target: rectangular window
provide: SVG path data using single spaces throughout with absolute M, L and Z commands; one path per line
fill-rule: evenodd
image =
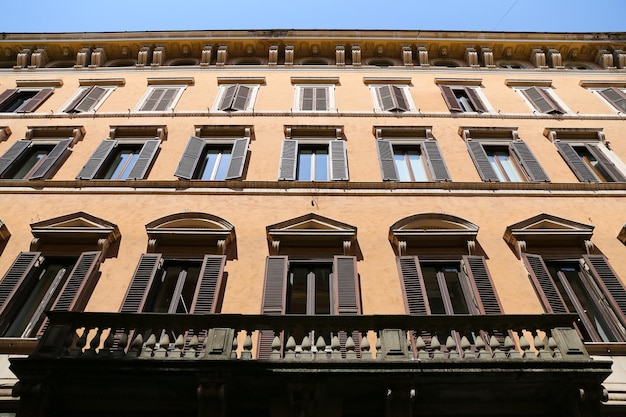
M 9 89 L 0 94 L 0 112 L 15 113 L 28 113 L 33 112 L 48 98 L 53 94 L 54 88 L 31 89 L 29 88 L 20 88 L 16 89 Z
M 143 179 L 147 173 L 159 148 L 160 140 L 156 139 L 141 141 L 129 141 L 105 139 L 98 147 L 90 159 L 85 165 L 77 177 L 77 179 L 109 179 L 114 180 Z
M 307 85 L 296 85 L 296 91 L 294 107 L 301 111 L 314 111 L 314 112 L 334 110 L 335 106 L 334 101 L 334 86 L 318 85 L 309 86 Z
M 64 113 L 84 113 L 97 110 L 98 108 L 114 90 L 115 86 L 103 86 L 94 85 L 90 86 L 84 86 L 80 87 L 77 93 L 64 108 Z
M 249 138 L 245 138 L 230 140 L 215 138 L 205 139 L 193 136 L 189 140 L 174 176 L 184 179 L 215 180 L 236 179 L 241 178 L 245 164 L 249 141 Z
M 440 85 L 441 91 L 444 99 L 450 111 L 455 112 L 477 112 L 479 113 L 488 112 L 489 110 L 486 104 L 486 100 L 481 94 L 480 87 Z
M 348 171 L 345 144 L 343 140 L 316 141 L 298 140 L 285 140 L 282 147 L 279 180 L 319 181 L 338 180 L 348 180 Z
M 374 97 L 375 108 L 377 111 L 402 112 L 414 111 L 415 109 L 411 99 L 409 87 L 408 85 L 390 85 L 371 86 L 370 88 Z
M 561 155 L 581 182 L 626 182 L 626 177 L 616 163 L 616 158 L 601 142 L 587 143 L 559 140 L 554 142 L 558 150 Z
M 541 113 L 550 114 L 563 114 L 568 113 L 568 110 L 563 103 L 562 104 L 553 91 L 551 87 L 542 87 L 532 86 L 534 87 L 522 88 L 517 88 L 516 91 L 522 95 L 522 96 L 531 108 Z
M 433 140 L 414 141 L 408 140 L 395 140 L 379 139 L 377 143 L 379 158 L 383 180 L 398 181 L 409 181 L 413 182 L 422 181 L 448 181 L 451 179 L 437 142 Z
M 254 102 L 259 88 L 259 84 L 252 84 L 248 85 L 244 84 L 221 84 L 220 88 L 214 108 L 218 111 L 230 112 L 239 111 L 252 111 L 254 106 Z
M 331 305 L 331 285 L 333 265 L 332 261 L 326 262 L 322 261 L 318 262 L 292 261 L 289 264 L 286 307 L 285 310 L 287 314 L 305 314 L 309 315 L 322 314 L 330 314 L 332 310 Z
M 21 140 L 15 143 L 0 159 L 0 177 L 4 179 L 39 179 L 48 178 L 52 176 L 56 170 L 69 155 L 69 147 L 72 145 L 73 139 L 67 139 L 56 142 L 39 142 L 28 140 Z
M 136 111 L 144 112 L 151 111 L 164 112 L 173 110 L 185 89 L 185 86 L 149 86 L 146 93 L 137 106 Z
M 619 112 L 626 113 L 626 90 L 618 88 L 612 87 L 608 87 L 610 88 L 592 90 L 596 92 L 605 100 Z

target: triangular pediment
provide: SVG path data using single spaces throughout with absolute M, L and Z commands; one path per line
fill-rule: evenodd
M 333 246 L 340 245 L 346 241 L 354 241 L 356 238 L 357 228 L 348 224 L 313 213 L 310 213 L 305 215 L 268 226 L 266 228 L 268 239 L 272 242 L 280 242 L 280 246 Z
M 526 245 L 543 246 L 550 245 L 573 246 L 577 246 L 590 239 L 593 233 L 594 226 L 582 223 L 548 214 L 543 213 L 508 226 L 505 231 L 504 238 L 508 243 L 515 245 L 522 240 Z
M 31 230 L 33 235 L 43 243 L 51 243 L 64 244 L 70 242 L 73 244 L 95 244 L 99 239 L 104 239 L 110 243 L 119 239 L 120 235 L 118 227 L 114 224 L 105 220 L 85 212 L 77 212 L 73 213 L 37 222 L 31 224 Z
M 234 226 L 229 222 L 217 216 L 211 214 L 199 212 L 183 212 L 169 215 L 150 222 L 145 226 L 149 237 L 155 246 L 213 246 L 220 242 L 220 245 L 225 245 L 234 240 Z
M 422 213 L 406 217 L 393 224 L 390 228 L 389 235 L 389 239 L 396 248 L 401 242 L 408 247 L 432 246 L 466 247 L 468 241 L 474 241 L 479 229 L 477 225 L 465 219 L 448 214 L 440 213 Z

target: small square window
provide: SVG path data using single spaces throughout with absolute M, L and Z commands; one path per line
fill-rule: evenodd
M 329 139 L 303 137 L 296 139 L 287 139 L 283 141 L 279 174 L 279 180 L 322 181 L 348 180 L 348 171 L 345 141 L 340 139 Z
M 169 111 L 173 110 L 185 89 L 185 86 L 164 86 L 160 85 L 158 86 L 149 86 L 146 93 L 140 101 L 135 110 L 142 112 L 152 111 L 161 112 Z
M 334 95 L 334 86 L 326 85 L 298 85 L 295 89 L 295 99 L 294 108 L 301 111 L 309 111 L 316 112 L 335 110 Z

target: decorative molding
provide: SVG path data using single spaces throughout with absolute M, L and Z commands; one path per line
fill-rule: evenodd
M 473 86 L 482 86 L 482 78 L 435 78 L 434 81 L 436 85 L 452 85 Z
M 403 64 L 407 67 L 411 67 L 414 65 L 413 62 L 413 55 L 412 48 L 409 46 L 403 46 L 402 48 L 402 52 Z
M 465 60 L 470 67 L 474 68 L 478 68 L 479 66 L 478 54 L 475 48 L 471 47 L 466 47 L 465 50 Z
M 71 138 L 73 139 L 72 144 L 73 145 L 82 140 L 86 132 L 84 126 L 29 126 L 26 131 L 25 136 L 25 140 L 44 141 L 52 139 L 57 140 Z
M 78 69 L 86 67 L 89 65 L 91 54 L 91 49 L 88 47 L 84 47 L 80 49 L 79 50 L 76 55 L 76 63 L 74 67 Z
M 559 140 L 576 141 L 599 141 L 606 144 L 606 139 L 602 128 L 560 128 L 546 127 L 542 134 L 552 142 Z
M 547 69 L 548 67 L 546 63 L 546 58 L 545 54 L 542 49 L 537 48 L 533 48 L 531 52 L 530 60 L 533 65 L 538 68 L 543 69 Z
M 557 49 L 553 48 L 549 48 L 548 51 L 548 62 L 551 67 L 556 69 L 560 69 L 564 68 L 561 54 Z
M 287 66 L 292 66 L 294 62 L 294 46 L 292 45 L 287 45 L 284 50 L 285 54 L 284 65 Z
M 337 45 L 335 49 L 335 63 L 338 67 L 342 67 L 345 66 L 345 46 L 343 45 Z
M 220 67 L 224 66 L 227 60 L 228 52 L 228 46 L 226 45 L 220 45 L 217 51 L 216 64 L 216 66 Z
M 364 77 L 363 80 L 364 84 L 368 85 L 375 84 L 388 84 L 407 85 L 411 85 L 412 81 L 412 77 Z
M 28 68 L 41 68 L 45 67 L 48 62 L 48 57 L 47 53 L 46 48 L 38 48 L 32 53 L 31 58 L 31 64 Z
M 202 50 L 201 53 L 201 60 L 200 65 L 203 66 L 209 66 L 211 62 L 212 56 L 212 46 L 210 45 L 205 45 Z
M 111 126 L 109 132 L 109 137 L 112 139 L 138 139 L 157 138 L 163 141 L 167 139 L 168 130 L 166 125 L 124 125 L 122 126 Z
M 106 55 L 105 48 L 101 47 L 97 47 L 92 51 L 91 56 L 90 65 L 87 67 L 92 68 L 100 67 L 104 66 L 107 60 Z
M 297 84 L 339 84 L 340 77 L 334 77 L 304 76 L 292 76 L 290 79 L 292 84 L 296 85 Z
M 194 85 L 195 81 L 194 77 L 158 77 L 156 78 L 147 78 L 147 85 Z
M 607 87 L 626 88 L 626 80 L 581 80 L 579 83 L 580 86 L 586 88 L 593 88 L 595 87 L 599 88 L 603 87 Z
M 343 139 L 343 125 L 285 125 L 284 130 L 285 138 L 290 139 L 295 137 L 303 139 L 310 138 L 317 138 L 336 139 L 338 140 Z
M 16 80 L 16 86 L 19 87 L 59 87 L 63 86 L 63 79 L 49 79 L 47 80 Z
M 239 138 L 250 138 L 254 132 L 254 125 L 195 125 L 195 136 L 202 138 L 226 137 Z
M 26 48 L 20 50 L 17 54 L 16 59 L 16 64 L 13 69 L 16 69 L 27 68 L 29 65 L 32 52 L 30 49 Z
M 519 140 L 518 131 L 518 127 L 484 127 L 480 126 L 476 127 L 470 127 L 462 126 L 458 128 L 458 134 L 466 141 L 475 139 L 478 140 Z
M 495 64 L 494 57 L 492 50 L 488 47 L 482 47 L 480 56 L 482 65 L 485 67 L 490 68 L 495 68 Z
M 125 86 L 125 78 L 104 78 L 102 79 L 79 79 L 79 85 L 82 86 Z
M 432 130 L 432 126 L 373 126 L 372 131 L 376 139 L 387 139 L 391 138 L 396 139 L 433 139 Z
M 269 47 L 268 62 L 269 66 L 276 66 L 278 62 L 278 51 L 279 49 L 277 45 L 272 45 Z
M 150 64 L 150 47 L 146 46 L 139 48 L 138 55 L 136 65 L 138 67 L 144 67 Z
M 360 67 L 362 64 L 362 57 L 360 45 L 352 45 L 352 66 L 355 67 Z
M 604 49 L 600 49 L 597 53 L 595 61 L 601 68 L 606 69 L 615 69 L 614 62 L 614 58 L 612 54 L 608 50 Z
M 165 216 L 148 223 L 145 227 L 154 252 L 165 246 L 174 247 L 200 247 L 207 248 L 214 247 L 221 254 L 225 254 L 229 244 L 235 241 L 235 229 L 231 223 L 220 217 L 211 214 L 199 212 L 184 212 Z
M 266 227 L 267 238 L 271 248 L 277 251 L 279 246 L 298 247 L 335 247 L 342 253 L 350 252 L 352 243 L 356 241 L 357 235 L 357 228 L 348 224 L 344 223 L 313 213 L 309 213 L 295 218 L 271 225 Z
M 229 84 L 259 84 L 263 85 L 266 84 L 266 79 L 263 75 L 262 77 L 217 77 L 217 81 L 218 85 Z
M 11 234 L 6 225 L 4 222 L 0 221 L 0 241 L 4 241 L 8 240 L 11 235 Z
M 152 61 L 151 66 L 153 67 L 157 67 L 163 65 L 166 61 L 166 54 L 165 47 L 163 46 L 159 46 L 154 49 L 152 57 Z
M 429 67 L 430 65 L 428 50 L 425 46 L 418 46 L 417 49 L 420 66 L 425 67 Z
M 420 247 L 455 247 L 463 251 L 474 251 L 476 246 L 475 241 L 479 228 L 476 224 L 457 216 L 441 213 L 420 213 L 403 218 L 390 226 L 388 238 L 394 248 L 398 248 L 399 254 L 405 252 L 409 246 L 414 249 Z
M 586 242 L 590 240 L 593 234 L 594 226 L 544 213 L 532 217 L 508 226 L 505 231 L 503 239 L 513 247 L 525 252 L 528 246 L 532 246 L 533 248 L 546 246 L 559 247 L 576 247 L 587 250 L 590 246 Z M 519 245 L 520 240 L 524 242 L 523 247 Z
M 512 87 L 517 87 L 515 86 L 524 87 L 533 87 L 531 86 L 540 87 L 552 87 L 552 80 L 528 79 L 505 79 L 505 85 Z

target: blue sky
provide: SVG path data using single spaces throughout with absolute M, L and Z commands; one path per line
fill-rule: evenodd
M 0 32 L 78 32 L 251 29 L 387 29 L 554 32 L 626 32 L 626 0 L 464 0 L 389 0 L 385 1 L 363 0 L 318 0 L 314 1 L 282 0 L 151 0 L 105 0 L 93 2 L 82 0 L 3 0 Z

